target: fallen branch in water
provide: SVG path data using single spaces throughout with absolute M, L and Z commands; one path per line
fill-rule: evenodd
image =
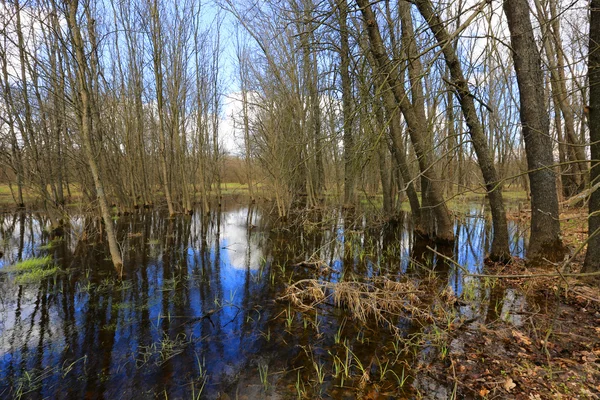
M 312 269 L 320 273 L 330 273 L 336 271 L 327 264 L 324 260 L 315 257 L 311 257 L 310 259 L 296 263 L 291 266 L 295 267 L 299 267 Z
M 432 248 L 428 246 L 426 248 L 459 268 L 464 274 L 464 276 L 488 278 L 499 278 L 512 279 L 525 278 L 548 277 L 587 277 L 600 276 L 600 271 L 585 273 L 564 273 L 560 272 L 552 273 L 544 273 L 522 274 L 477 274 L 469 272 L 467 268 L 463 266 L 451 258 L 440 253 Z
M 193 324 L 197 322 L 201 321 L 205 319 L 208 319 L 212 326 L 215 327 L 215 325 L 211 318 L 212 315 L 216 313 L 221 311 L 224 307 L 220 307 L 206 312 L 204 315 L 196 317 L 191 318 L 183 323 L 182 326 L 184 325 Z

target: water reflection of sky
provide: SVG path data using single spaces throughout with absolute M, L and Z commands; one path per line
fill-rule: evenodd
M 222 226 L 223 233 L 220 245 L 223 251 L 223 257 L 227 259 L 226 264 L 234 269 L 249 269 L 254 270 L 258 269 L 262 256 L 262 252 L 257 239 L 257 235 L 252 235 L 252 228 L 248 226 L 248 208 L 242 208 L 238 210 L 230 213 L 225 216 Z M 260 222 L 256 218 L 250 222 L 253 227 Z
M 335 271 L 323 279 L 337 280 L 351 268 L 370 276 L 392 271 L 401 275 L 409 268 L 414 243 L 410 218 L 403 218 L 391 233 L 389 227 L 372 229 L 365 217 L 351 223 L 338 211 L 327 212 L 310 227 L 298 226 L 292 234 L 270 229 L 266 216 L 255 209 L 235 207 L 219 215 L 184 217 L 168 220 L 155 213 L 118 219 L 116 226 L 126 263 L 126 280 L 118 281 L 107 259 L 104 245 L 81 239 L 97 228 L 92 218 L 72 217 L 73 226 L 64 239 L 46 248 L 51 239 L 44 229 L 48 222 L 34 214 L 3 215 L 0 223 L 3 257 L 0 261 L 0 268 L 30 256 L 51 255 L 64 272 L 42 284 L 17 285 L 13 274 L 0 275 L 0 397 L 17 387 L 28 376 L 40 376 L 32 397 L 84 398 L 92 386 L 107 398 L 124 397 L 138 393 L 142 396 L 166 386 L 171 397 L 188 397 L 190 384 L 199 386 L 197 364 L 201 359 L 209 376 L 207 393 L 219 391 L 220 384 L 249 368 L 256 370 L 255 354 L 268 354 L 263 332 L 281 311 L 272 300 L 282 291 L 282 283 L 269 279 L 279 266 L 286 266 L 288 273 L 295 271 L 293 264 L 312 256 L 321 259 Z M 456 225 L 455 260 L 472 272 L 480 272 L 489 242 L 489 221 L 482 217 L 482 209 L 476 208 Z M 462 291 L 462 279 L 452 268 L 448 278 L 457 292 Z M 511 244 L 514 255 L 522 256 L 524 243 L 517 235 Z M 518 233 L 518 227 L 511 223 L 509 230 Z
M 479 207 L 473 207 L 466 212 L 464 220 L 455 224 L 455 238 L 456 238 L 454 255 L 455 261 L 471 273 L 483 273 L 484 263 L 485 258 L 490 249 L 492 240 L 491 231 L 491 221 L 485 212 L 485 208 L 483 205 Z M 512 256 L 524 257 L 525 240 L 519 226 L 513 221 L 508 221 L 509 238 L 511 238 L 509 245 Z M 462 271 L 454 266 L 452 266 L 449 281 L 456 294 L 461 294 L 463 285 Z

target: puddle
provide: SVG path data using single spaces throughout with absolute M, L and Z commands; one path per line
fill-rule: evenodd
M 293 225 L 283 226 L 264 210 L 229 201 L 220 213 L 166 218 L 155 212 L 118 218 L 116 226 L 125 264 L 124 279 L 119 281 L 111 265 L 106 246 L 98 234 L 101 228 L 98 219 L 81 215 L 71 218 L 71 226 L 60 239 L 46 233 L 47 219 L 37 213 L 0 215 L 0 271 L 22 259 L 49 255 L 62 272 L 38 283 L 18 284 L 16 272 L 0 273 L 0 397 L 55 398 L 197 398 L 289 398 L 322 396 L 339 399 L 374 396 L 381 398 L 412 397 L 417 391 L 434 399 L 451 390 L 411 375 L 411 365 L 421 356 L 401 351 L 399 341 L 387 330 L 355 322 L 344 309 L 323 304 L 304 314 L 286 302 L 276 300 L 292 282 L 315 277 L 324 282 L 337 282 L 359 277 L 389 276 L 393 279 L 427 279 L 428 268 L 441 272 L 438 291 L 447 286 L 458 296 L 465 290 L 462 274 L 429 252 L 413 237 L 409 215 L 403 215 L 394 226 L 378 224 L 366 217 L 348 218 L 337 210 L 310 213 Z M 489 241 L 490 222 L 481 216 L 479 205 L 456 223 L 457 240 L 453 248 L 437 248 L 473 272 L 480 271 Z M 498 317 L 522 324 L 515 310 L 525 306 L 516 294 L 507 294 L 494 309 Z M 410 341 L 416 332 L 428 332 L 427 324 L 401 314 L 394 319 L 404 341 Z M 484 319 L 495 300 L 489 289 L 476 287 L 473 296 L 480 299 L 480 309 L 461 310 L 466 318 L 470 313 Z M 525 244 L 516 225 L 511 225 L 514 255 L 522 255 Z

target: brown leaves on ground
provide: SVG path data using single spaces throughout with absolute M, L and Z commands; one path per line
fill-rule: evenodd
M 516 387 L 516 385 L 512 379 L 512 378 L 509 377 L 505 379 L 504 386 L 503 386 L 506 391 L 509 392 Z
M 444 362 L 439 361 L 427 366 L 428 371 L 437 370 L 436 379 L 450 387 L 456 386 L 458 398 L 520 399 L 600 399 L 600 302 L 591 299 L 600 299 L 599 289 L 579 283 L 570 286 L 570 290 L 559 289 L 556 279 L 553 285 L 539 285 L 523 287 L 513 281 L 512 289 L 527 291 L 529 301 L 527 309 L 522 311 L 521 323 L 516 325 L 497 316 L 493 319 L 486 318 L 485 323 L 475 322 L 455 332 L 450 341 L 461 341 L 460 352 L 452 352 Z
M 513 329 L 512 332 L 513 337 L 516 339 L 519 344 L 528 346 L 532 344 L 532 342 L 529 337 L 528 337 L 520 331 Z

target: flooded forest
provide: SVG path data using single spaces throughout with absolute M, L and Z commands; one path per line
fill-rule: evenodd
M 550 0 L 0 0 L 0 399 L 600 399 L 600 100 L 600 0 L 580 1 Z

